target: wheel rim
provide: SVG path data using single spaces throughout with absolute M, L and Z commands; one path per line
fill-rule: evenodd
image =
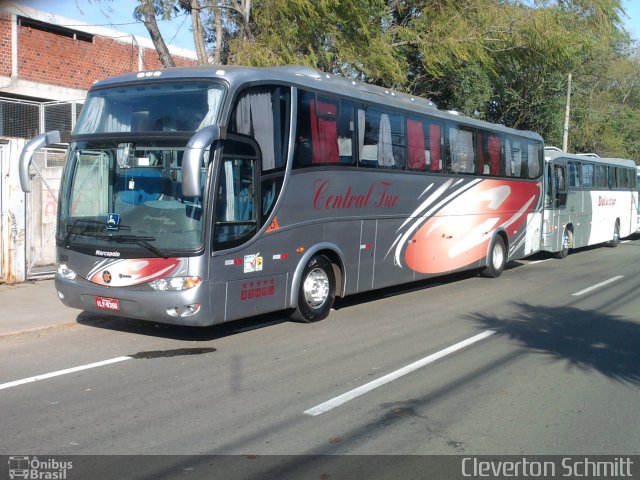
M 614 243 L 617 243 L 619 241 L 620 237 L 619 230 L 619 228 L 616 224 L 616 226 L 614 229 L 614 234 L 613 239 Z
M 319 268 L 317 268 L 308 273 L 303 285 L 303 292 L 305 300 L 309 307 L 313 308 L 317 308 L 323 305 L 329 296 L 329 280 L 328 276 L 324 270 Z
M 563 237 L 563 242 L 562 246 L 563 250 L 568 250 L 570 246 L 570 240 L 569 233 L 565 230 Z
M 494 268 L 494 269 L 498 270 L 502 267 L 504 260 L 504 252 L 500 245 L 496 244 L 493 249 L 492 256 L 492 264 Z

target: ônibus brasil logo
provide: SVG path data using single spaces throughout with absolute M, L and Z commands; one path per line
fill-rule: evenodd
M 67 472 L 73 468 L 72 462 L 68 461 L 60 461 L 50 458 L 43 460 L 38 459 L 38 457 L 20 456 L 9 456 L 8 462 L 9 476 L 11 480 L 18 478 L 40 480 L 67 480 Z

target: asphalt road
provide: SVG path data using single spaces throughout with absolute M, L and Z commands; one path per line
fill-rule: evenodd
M 309 325 L 290 323 L 284 315 L 270 315 L 207 329 L 193 329 L 94 316 L 69 310 L 78 323 L 0 339 L 0 454 L 168 454 L 315 455 L 338 454 L 515 454 L 640 454 L 640 298 L 638 294 L 639 238 L 614 248 L 585 248 L 560 261 L 541 256 L 512 264 L 499 279 L 483 279 L 471 273 L 352 297 L 339 302 L 327 321 Z M 92 367 L 65 373 L 66 368 Z M 32 377 L 54 372 L 48 379 Z

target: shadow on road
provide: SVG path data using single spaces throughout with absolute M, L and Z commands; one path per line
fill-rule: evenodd
M 484 328 L 489 328 L 509 337 L 523 347 L 538 353 L 550 355 L 558 361 L 566 361 L 570 367 L 585 370 L 594 370 L 608 377 L 624 383 L 640 384 L 640 324 L 621 317 L 599 312 L 567 307 L 557 307 L 535 306 L 523 303 L 517 303 L 520 313 L 508 319 L 481 313 L 466 316 Z
M 286 314 L 267 314 L 246 319 L 207 327 L 194 327 L 166 324 L 111 316 L 84 311 L 78 315 L 77 322 L 82 325 L 103 329 L 178 340 L 193 341 L 209 341 L 218 339 L 248 331 L 282 323 L 288 321 Z

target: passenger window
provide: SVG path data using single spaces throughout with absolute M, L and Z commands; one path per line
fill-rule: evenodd
M 288 148 L 290 88 L 282 86 L 251 88 L 242 93 L 235 106 L 229 126 L 229 132 L 252 136 L 259 144 L 262 156 L 262 170 L 266 172 L 276 170 L 284 170 L 286 162 L 286 153 Z
M 609 166 L 608 169 L 609 173 L 608 182 L 608 186 L 610 190 L 614 190 L 617 189 L 618 185 L 617 180 L 617 171 L 616 167 L 613 167 Z
M 604 189 L 608 188 L 608 180 L 607 167 L 604 165 L 595 165 L 595 187 Z
M 359 155 L 361 166 L 379 168 L 394 168 L 403 169 L 405 164 L 405 136 L 403 127 L 404 123 L 402 116 L 392 111 L 385 111 L 366 106 L 358 109 Z
M 508 177 L 515 177 L 519 178 L 525 176 L 523 170 L 523 157 L 527 154 L 526 150 L 523 150 L 523 144 L 519 141 L 515 141 L 507 138 L 505 146 L 505 175 Z
M 580 188 L 581 186 L 580 164 L 575 162 L 569 162 L 568 166 L 569 168 L 569 187 L 576 188 Z
M 543 148 L 541 144 L 536 143 L 528 142 L 528 154 L 527 156 L 528 178 L 535 178 L 539 177 L 542 171 L 542 163 L 543 161 L 542 156 Z
M 439 124 L 415 119 L 407 119 L 406 129 L 407 131 L 407 144 L 408 166 L 408 170 L 438 172 L 442 172 L 441 145 L 441 127 Z
M 344 100 L 340 100 L 340 109 L 338 119 L 337 131 L 338 137 L 338 147 L 340 164 L 347 165 L 354 165 L 354 144 L 355 129 L 354 114 L 354 106 L 352 102 Z
M 502 154 L 502 139 L 497 135 L 481 131 L 479 132 L 478 167 L 479 173 L 483 175 L 497 176 L 501 176 Z
M 449 127 L 450 171 L 453 173 L 472 174 L 476 173 L 476 154 L 475 150 L 476 142 L 476 134 L 474 130 L 466 127 Z
M 586 188 L 590 188 L 594 186 L 594 168 L 593 164 L 582 164 L 582 185 Z
M 354 124 L 353 119 L 353 103 L 324 96 L 317 95 L 313 92 L 299 91 L 298 98 L 298 104 L 296 138 L 294 158 L 294 168 L 298 168 L 339 163 L 348 165 L 354 163 L 353 148 Z

